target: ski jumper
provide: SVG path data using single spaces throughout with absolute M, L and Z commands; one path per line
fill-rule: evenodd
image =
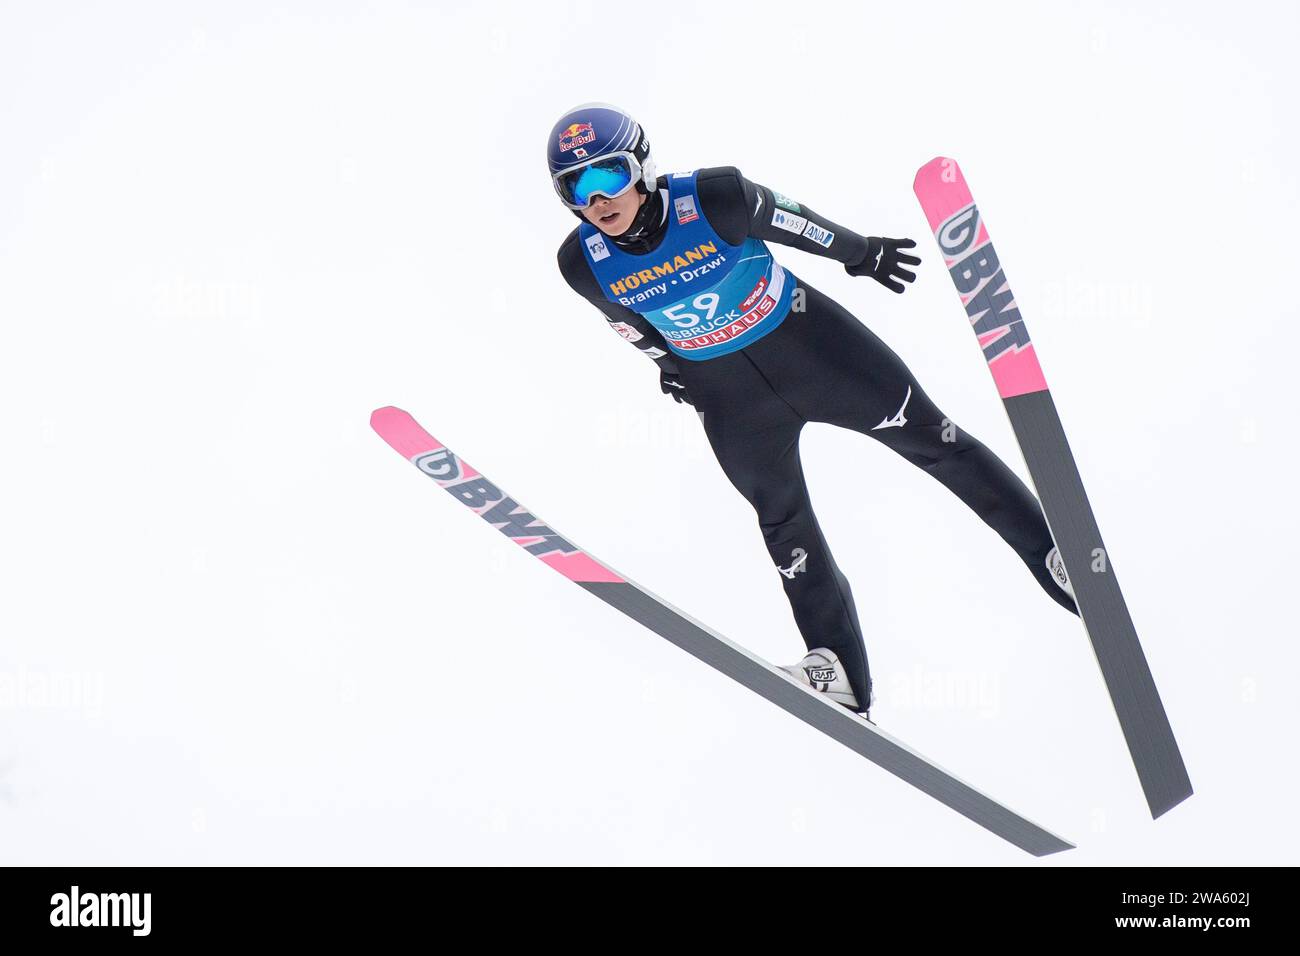
M 727 168 L 661 178 L 657 201 L 663 205 L 658 228 L 625 247 L 585 222 L 560 250 L 560 268 L 573 287 L 599 306 L 616 330 L 662 366 L 675 370 L 701 417 L 707 438 L 727 478 L 754 508 L 764 540 L 808 649 L 827 647 L 838 656 L 863 710 L 868 705 L 871 682 L 862 630 L 848 581 L 837 566 L 814 514 L 800 461 L 799 435 L 807 422 L 823 422 L 855 430 L 881 442 L 946 486 L 1013 548 L 1053 600 L 1074 611 L 1071 601 L 1053 582 L 1043 560 L 1054 544 L 1037 501 L 1022 481 L 984 445 L 956 427 L 930 399 L 900 358 L 848 311 L 777 264 L 763 240 L 773 239 L 825 255 L 854 255 L 853 239 L 865 250 L 865 240 Z M 712 203 L 699 178 L 714 179 Z M 712 224 L 711 214 L 728 225 L 725 236 Z

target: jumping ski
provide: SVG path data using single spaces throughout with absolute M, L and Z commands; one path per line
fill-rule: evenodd
M 390 446 L 449 493 L 534 556 L 587 591 L 695 657 L 979 825 L 1033 855 L 1042 856 L 1072 848 L 1072 844 L 1006 808 L 852 712 L 804 686 L 781 669 L 771 665 L 621 575 L 564 538 L 435 439 L 406 412 L 391 406 L 374 411 L 370 425 Z
M 918 169 L 913 188 L 925 213 L 1002 398 L 1055 542 L 1152 814 L 1154 819 L 1192 795 L 1192 786 L 1120 588 L 1033 345 L 978 208 L 955 160 L 938 157 Z

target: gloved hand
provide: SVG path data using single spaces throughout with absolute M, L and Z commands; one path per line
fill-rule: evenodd
M 898 250 L 915 248 L 916 243 L 909 239 L 893 239 L 881 237 L 868 237 L 867 253 L 860 262 L 844 266 L 849 275 L 870 277 L 895 293 L 905 292 L 903 282 L 912 283 L 916 277 L 914 272 L 901 266 L 917 266 L 922 261 L 917 257 Z
M 666 394 L 670 395 L 679 403 L 694 405 L 685 387 L 676 373 L 671 373 L 661 368 L 660 378 L 661 390 Z

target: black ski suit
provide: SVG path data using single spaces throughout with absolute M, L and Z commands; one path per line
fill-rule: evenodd
M 948 487 L 1015 550 L 1050 597 L 1073 612 L 1073 602 L 1053 581 L 1044 560 L 1054 544 L 1038 503 L 1024 483 L 984 445 L 958 428 L 936 407 L 898 356 L 842 306 L 799 280 L 792 310 L 778 328 L 742 349 L 702 361 L 676 360 L 657 330 L 639 314 L 604 297 L 586 261 L 575 229 L 559 249 L 559 268 L 573 289 L 597 306 L 616 329 L 655 361 L 668 379 L 678 382 L 701 415 L 705 431 L 724 473 L 755 509 L 762 533 L 808 649 L 825 647 L 837 654 L 863 710 L 869 704 L 871 683 L 863 636 L 849 584 L 835 563 L 814 515 L 800 461 L 799 436 L 806 422 L 824 422 L 858 431 L 883 443 Z M 771 226 L 765 213 L 777 207 L 772 191 L 746 180 L 733 166 L 699 172 L 700 212 L 725 240 L 738 245 L 747 235 L 856 265 L 866 254 L 868 240 L 801 207 L 799 214 L 835 234 L 830 247 Z M 614 242 L 636 253 L 652 251 L 665 232 L 667 220 L 662 193 L 647 200 L 630 231 L 636 238 L 615 237 Z

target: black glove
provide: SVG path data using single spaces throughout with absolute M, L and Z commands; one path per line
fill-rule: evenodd
M 670 395 L 679 403 L 693 404 L 691 399 L 680 379 L 676 373 L 671 373 L 661 368 L 660 381 L 662 393 Z
M 895 293 L 903 293 L 905 288 L 902 282 L 912 283 L 916 278 L 916 274 L 902 265 L 917 266 L 922 261 L 917 257 L 898 250 L 915 248 L 916 243 L 909 239 L 894 239 L 879 237 L 867 237 L 868 245 L 865 257 L 858 263 L 844 265 L 849 275 L 870 277 Z

